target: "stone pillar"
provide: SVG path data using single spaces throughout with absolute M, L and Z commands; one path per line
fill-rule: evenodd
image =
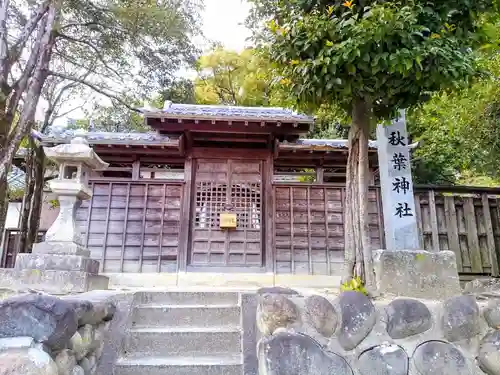
M 387 126 L 380 124 L 377 128 L 377 138 L 380 178 L 386 249 L 375 251 L 374 256 L 374 264 L 378 293 L 419 298 L 442 299 L 461 293 L 454 251 L 429 252 L 422 250 L 418 229 L 412 179 L 408 136 L 406 126 L 405 112 L 401 111 L 400 116 Z
M 88 177 L 93 169 L 101 169 L 106 168 L 108 164 L 103 162 L 83 138 L 74 138 L 70 144 L 59 145 L 51 148 L 45 148 L 45 152 L 48 158 L 59 164 L 60 168 L 58 178 L 49 182 L 50 189 L 57 195 L 60 205 L 59 215 L 47 232 L 44 242 L 34 244 L 32 253 L 17 254 L 14 270 L 0 270 L 0 287 L 19 289 L 29 288 L 55 294 L 61 294 L 85 292 L 94 289 L 108 289 L 108 278 L 98 275 L 99 261 L 90 258 L 90 252 L 84 245 L 83 238 L 76 223 L 76 213 L 83 200 L 89 199 L 92 194 L 88 186 Z
M 421 249 L 420 245 L 416 214 L 411 171 L 409 146 L 405 115 L 403 110 L 400 117 L 387 126 L 379 124 L 377 128 L 377 137 L 379 168 L 382 202 L 384 217 L 384 225 L 386 246 L 386 250 L 412 250 Z

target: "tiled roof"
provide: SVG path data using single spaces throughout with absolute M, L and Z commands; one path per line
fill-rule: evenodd
M 12 166 L 12 171 L 7 175 L 7 179 L 8 187 L 13 190 L 20 189 L 24 188 L 25 184 L 25 173 L 20 169 L 15 166 Z
M 174 143 L 178 141 L 167 136 L 155 132 L 141 133 L 132 132 L 130 133 L 120 133 L 108 132 L 92 131 L 88 132 L 80 129 L 78 130 L 70 130 L 62 128 L 54 128 L 46 135 L 42 135 L 41 138 L 45 143 L 69 143 L 74 137 L 81 137 L 86 139 L 91 144 L 127 144 L 131 145 L 135 144 L 140 145 L 162 145 L 168 143 Z
M 163 109 L 150 109 L 144 108 L 139 110 L 147 116 L 154 117 L 159 116 L 180 118 L 185 117 L 214 119 L 212 118 L 237 119 L 275 121 L 290 121 L 311 123 L 315 122 L 313 117 L 298 113 L 288 109 L 268 107 L 250 107 L 234 106 L 212 105 L 176 104 L 167 101 Z
M 293 143 L 283 142 L 279 145 L 285 145 L 293 147 L 297 147 L 304 146 L 304 148 L 308 147 L 314 149 L 315 147 L 322 148 L 330 148 L 334 149 L 347 148 L 348 146 L 348 140 L 344 139 L 300 139 Z M 377 147 L 377 141 L 369 141 L 369 148 L 376 149 Z

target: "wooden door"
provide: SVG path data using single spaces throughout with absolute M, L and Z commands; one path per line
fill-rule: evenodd
M 195 163 L 192 223 L 192 229 L 189 264 L 196 266 L 261 267 L 263 262 L 262 239 L 262 176 L 263 162 L 259 160 L 247 160 L 199 159 Z M 235 213 L 237 218 L 237 227 L 233 229 L 220 229 L 220 214 L 225 212 Z

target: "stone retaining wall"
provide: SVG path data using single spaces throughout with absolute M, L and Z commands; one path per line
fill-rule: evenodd
M 333 298 L 317 295 L 303 296 L 292 290 L 264 290 L 260 293 L 257 311 L 257 325 L 261 334 L 257 350 L 260 375 L 474 375 L 478 374 L 500 375 L 500 298 L 477 302 L 473 295 L 462 295 L 450 298 L 443 302 L 402 298 L 390 300 L 372 300 L 358 292 L 345 292 Z
M 32 375 L 89 375 L 94 373 L 102 354 L 108 329 L 116 309 L 115 304 L 108 299 L 106 295 L 98 292 L 91 292 L 82 294 L 65 296 L 60 298 L 44 294 L 25 294 L 9 298 L 0 302 L 0 375 L 11 375 L 15 374 Z

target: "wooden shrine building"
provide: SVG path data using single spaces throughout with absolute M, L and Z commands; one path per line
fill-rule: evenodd
M 108 273 L 146 273 L 186 271 L 239 272 L 286 274 L 339 275 L 344 256 L 344 237 L 343 220 L 345 173 L 347 158 L 346 140 L 321 140 L 303 139 L 313 127 L 313 118 L 282 109 L 172 104 L 168 102 L 163 110 L 143 110 L 146 124 L 151 128 L 151 133 L 119 133 L 85 132 L 56 129 L 42 138 L 45 146 L 69 142 L 75 136 L 84 136 L 102 159 L 110 164 L 108 169 L 94 172 L 91 181 L 93 196 L 91 200 L 84 202 L 78 213 L 78 220 L 93 258 L 100 260 L 102 271 Z M 379 190 L 376 185 L 377 152 L 373 142 L 370 146 L 370 164 L 373 185 L 370 189 L 370 232 L 373 249 L 384 247 L 384 234 Z M 433 220 L 421 219 L 421 234 L 424 245 L 434 247 L 436 239 L 433 228 L 437 231 L 438 250 L 454 244 L 444 245 Z M 477 273 L 491 273 L 492 265 L 484 253 L 475 264 Z M 418 203 L 417 213 L 420 217 L 437 212 L 424 208 L 430 203 L 428 199 Z M 461 257 L 462 270 L 473 272 L 470 257 Z M 494 242 L 500 239 L 500 228 L 495 228 Z M 498 210 L 497 200 L 491 200 L 491 210 Z M 425 213 L 420 212 L 421 202 Z

